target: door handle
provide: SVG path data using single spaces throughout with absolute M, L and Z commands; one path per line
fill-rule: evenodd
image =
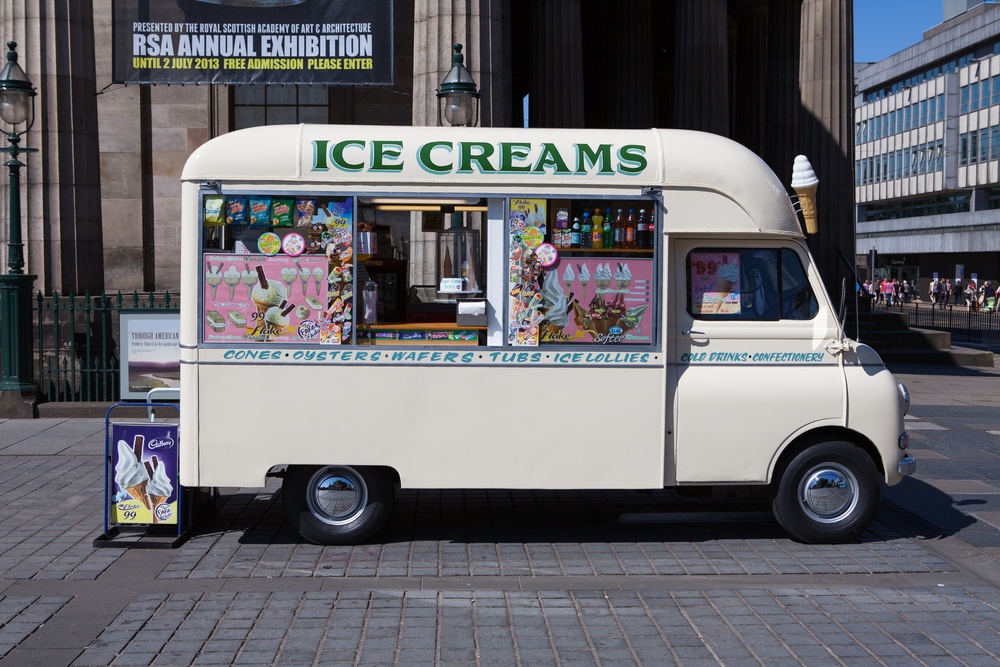
M 697 335 L 705 335 L 704 332 L 699 331 L 690 329 L 681 329 L 681 334 L 686 336 Z

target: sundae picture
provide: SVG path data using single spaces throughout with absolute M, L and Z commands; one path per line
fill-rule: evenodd
M 263 319 L 269 309 L 282 303 L 287 299 L 287 290 L 280 282 L 268 280 L 265 275 L 262 266 L 258 265 L 256 269 L 258 276 L 258 282 L 253 288 L 251 294 L 251 300 L 257 309 L 259 319 Z
M 288 305 L 283 300 L 280 305 L 269 308 L 264 315 L 265 337 L 265 341 L 272 336 L 281 336 L 286 334 L 289 323 L 289 319 L 288 314 L 295 309 L 295 304 Z

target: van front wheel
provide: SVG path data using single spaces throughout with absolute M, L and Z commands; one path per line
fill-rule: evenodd
M 338 466 L 290 466 L 286 472 L 282 486 L 282 493 L 289 520 L 303 538 L 321 545 L 359 544 L 374 535 L 386 522 L 391 512 L 394 496 L 394 487 L 385 470 L 379 468 Z
M 866 528 L 877 512 L 881 497 L 881 477 L 872 459 L 860 448 L 847 441 L 827 441 L 809 447 L 792 458 L 772 487 L 772 510 L 779 523 L 794 539 L 806 543 L 841 543 L 852 540 Z

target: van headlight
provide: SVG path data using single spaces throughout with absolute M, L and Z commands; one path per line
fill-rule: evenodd
M 897 382 L 898 391 L 900 395 L 902 411 L 903 415 L 909 414 L 908 413 L 910 405 L 910 396 L 908 391 L 905 385 L 901 383 Z

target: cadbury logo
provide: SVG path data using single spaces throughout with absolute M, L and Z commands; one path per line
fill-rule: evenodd
M 173 439 L 169 437 L 162 437 L 158 438 L 153 438 L 147 441 L 146 448 L 152 450 L 167 448 L 171 448 L 175 444 Z

